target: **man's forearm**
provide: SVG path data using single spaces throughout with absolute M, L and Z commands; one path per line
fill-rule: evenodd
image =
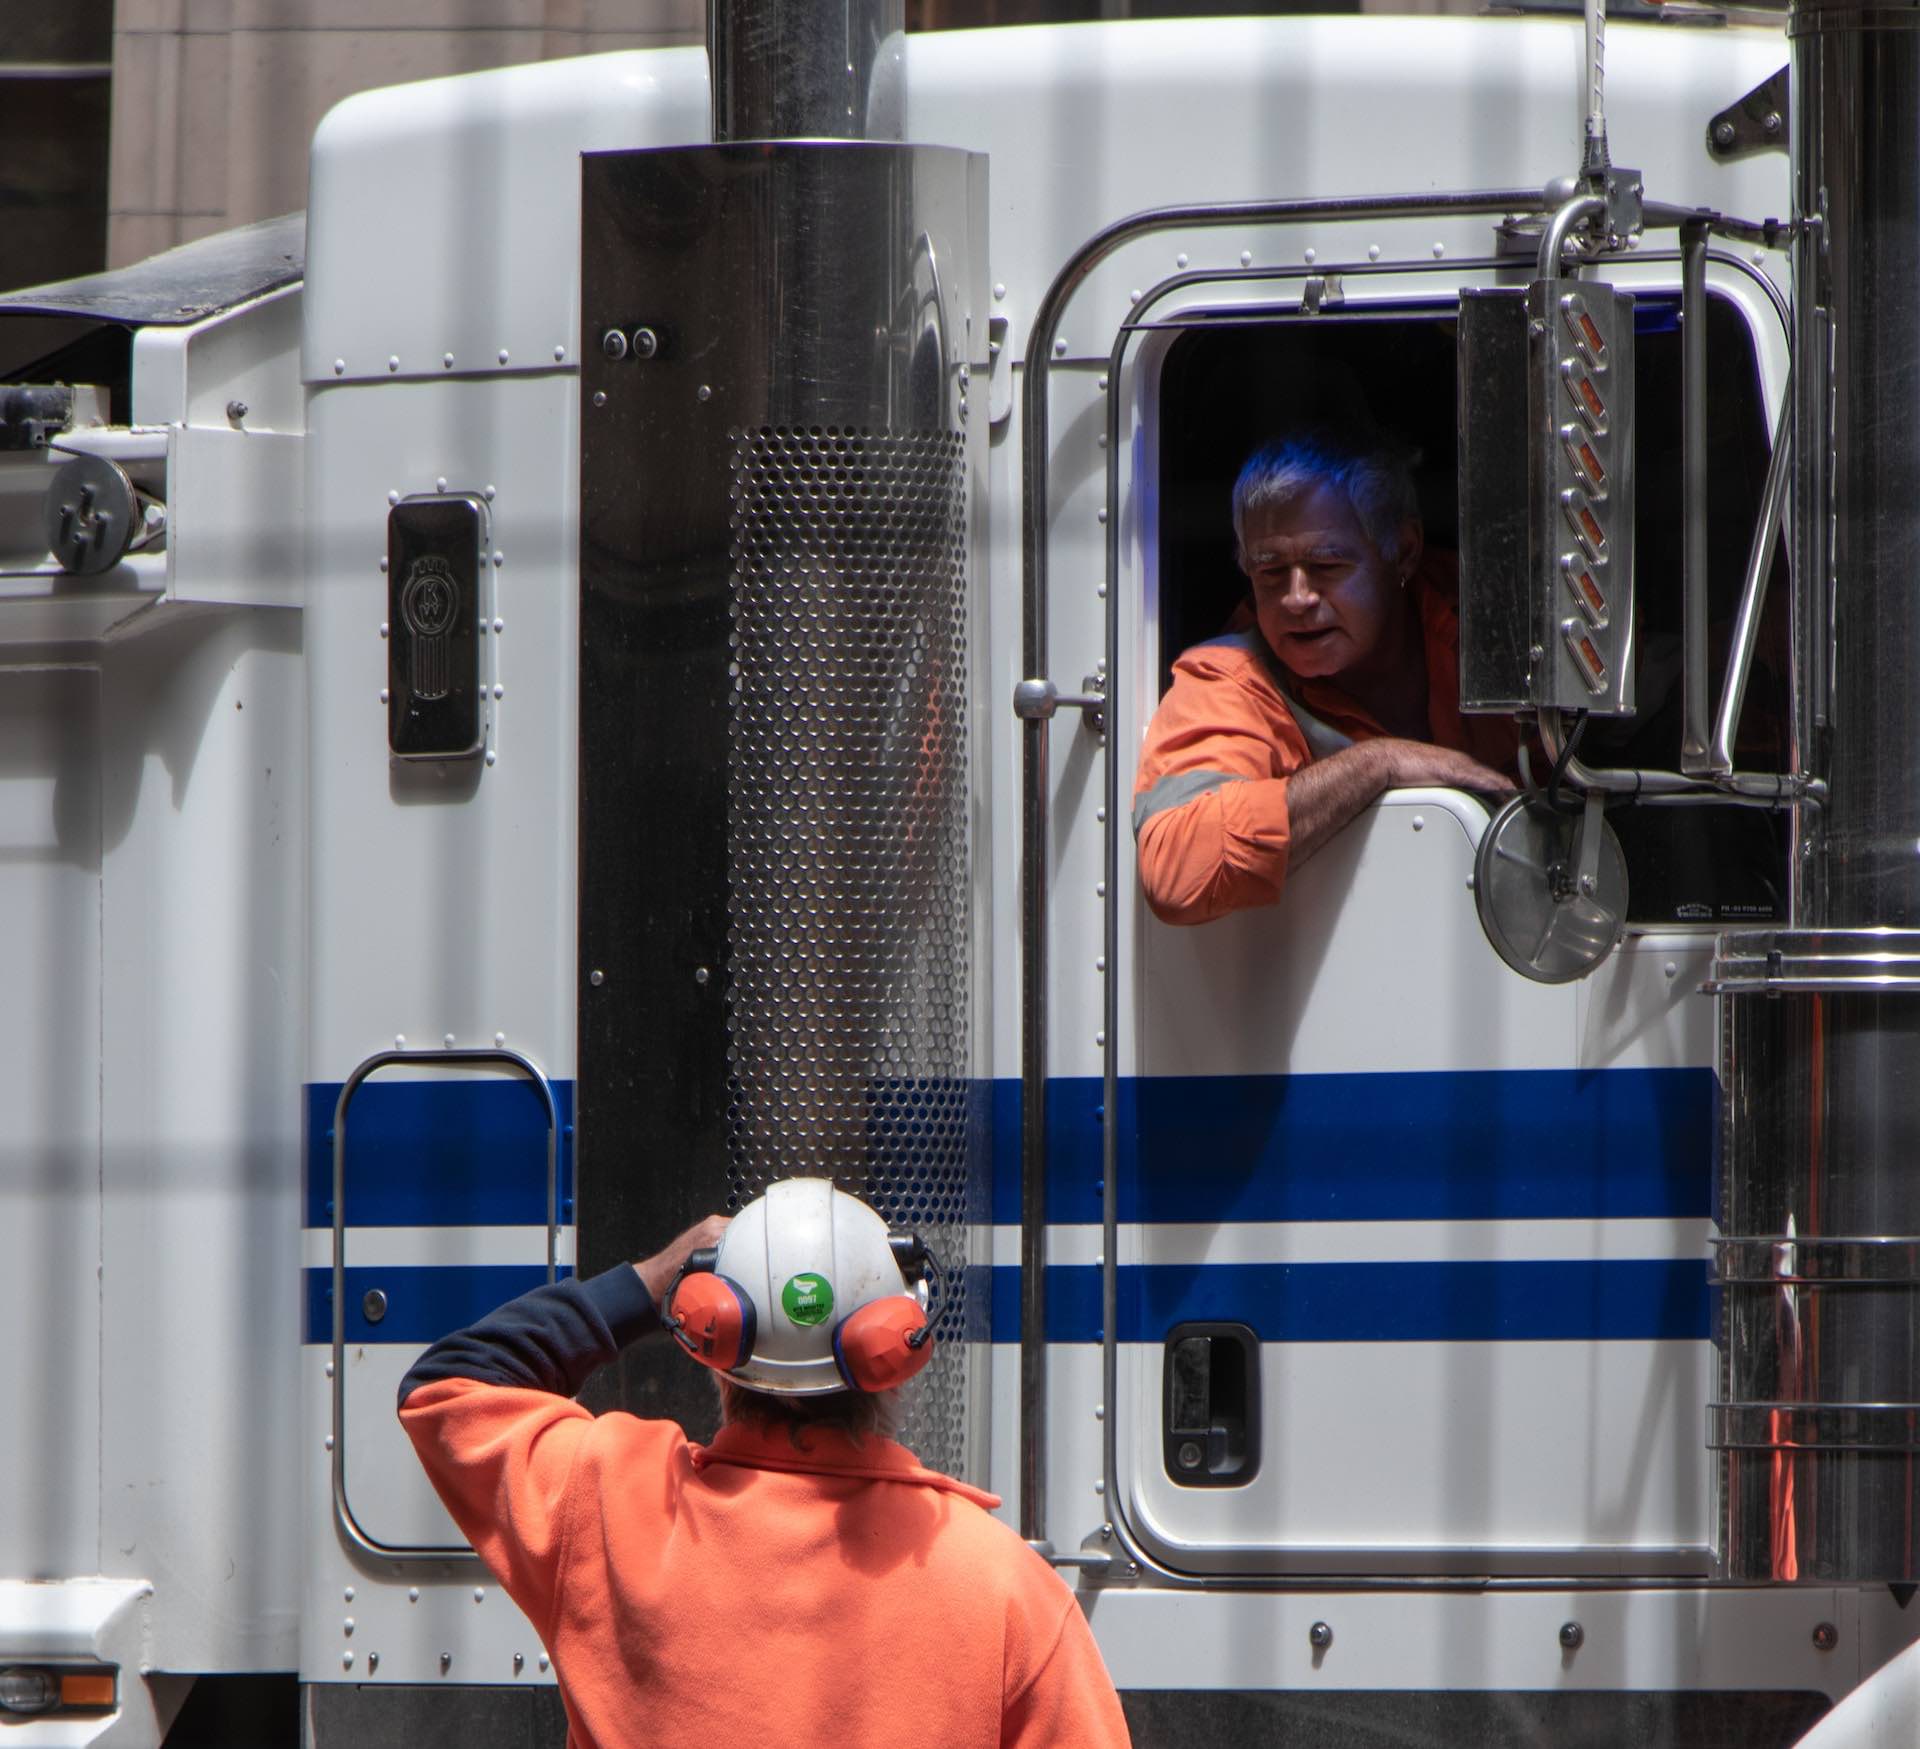
M 1391 786 L 1393 772 L 1389 742 L 1377 740 L 1361 742 L 1302 767 L 1288 779 L 1289 867 L 1296 867 Z
M 501 1307 L 468 1328 L 443 1338 L 424 1354 L 403 1380 L 399 1394 L 401 1403 L 420 1385 L 455 1377 L 573 1396 L 589 1376 L 631 1342 L 659 1327 L 657 1308 L 638 1269 L 624 1265 L 586 1281 L 572 1279 L 542 1286 Z

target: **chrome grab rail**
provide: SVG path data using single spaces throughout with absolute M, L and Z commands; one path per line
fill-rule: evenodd
M 346 1080 L 336 1103 L 333 1120 L 331 1490 L 335 1522 L 348 1541 L 363 1554 L 379 1559 L 478 1562 L 480 1558 L 469 1545 L 399 1545 L 382 1543 L 359 1524 L 347 1499 L 345 1468 L 345 1200 L 346 1117 L 350 1101 L 363 1082 L 379 1070 L 399 1064 L 509 1068 L 532 1083 L 546 1107 L 549 1122 L 547 1160 L 547 1282 L 556 1280 L 559 1224 L 557 1165 L 560 1125 L 557 1103 L 545 1073 L 526 1056 L 500 1047 L 428 1051 L 388 1050 L 366 1058 Z
M 1528 189 L 1358 198 L 1302 199 L 1157 208 L 1131 215 L 1096 233 L 1063 265 L 1035 312 L 1025 352 L 1022 463 L 1023 693 L 1030 700 L 1048 677 L 1047 527 L 1049 435 L 1048 385 L 1056 331 L 1067 303 L 1096 267 L 1126 244 L 1164 230 L 1537 211 L 1542 203 L 1539 191 Z M 1022 1239 L 1020 1529 L 1024 1538 L 1058 1564 L 1103 1564 L 1099 1556 L 1057 1556 L 1046 1538 L 1045 1168 L 1046 1158 L 1046 860 L 1049 825 L 1048 713 L 1022 711 Z M 1109 1406 L 1115 1367 L 1117 1189 L 1115 1169 L 1115 1056 L 1118 826 L 1117 779 L 1110 741 L 1106 770 L 1106 1024 L 1103 1213 L 1103 1374 Z M 1117 594 L 1110 586 L 1107 593 L 1107 712 L 1117 713 Z M 1110 570 L 1117 557 L 1116 462 L 1111 436 L 1118 409 L 1110 391 L 1107 534 Z M 1103 1426 L 1108 1511 L 1118 1520 L 1119 1504 L 1112 1494 L 1115 1444 L 1111 1413 Z

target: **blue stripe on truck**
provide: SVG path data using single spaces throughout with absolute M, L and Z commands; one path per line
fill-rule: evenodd
M 364 1080 L 349 1105 L 345 1169 L 347 1218 L 352 1225 L 385 1226 L 546 1225 L 548 1112 L 532 1083 L 516 1078 L 402 1077 L 396 1070 Z M 306 1087 L 305 1220 L 308 1227 L 332 1226 L 334 1116 L 342 1084 L 326 1083 Z M 550 1082 L 561 1125 L 557 1157 L 561 1224 L 572 1224 L 573 1083 L 557 1079 Z
M 1121 1266 L 1116 1286 L 1120 1340 L 1158 1344 L 1175 1325 L 1189 1321 L 1244 1322 L 1263 1341 L 1276 1343 L 1705 1340 L 1710 1331 L 1707 1263 L 1698 1260 L 1640 1259 L 1600 1261 L 1436 1262 L 1167 1265 Z M 1047 1324 L 1053 1342 L 1094 1342 L 1101 1338 L 1101 1271 L 1095 1265 L 1049 1266 Z M 1002 1267 L 993 1271 L 992 1333 L 996 1342 L 1018 1341 L 1021 1325 L 1020 1270 Z
M 1719 1096 L 1713 1071 L 1700 1068 L 1382 1073 L 1125 1079 L 1119 1084 L 1121 1220 L 1129 1222 L 1309 1221 L 1705 1217 L 1711 1213 Z M 537 1225 L 545 1223 L 544 1112 L 532 1088 L 512 1080 L 378 1079 L 363 1084 L 350 1111 L 346 1190 L 352 1225 Z M 1049 1220 L 1069 1224 L 1101 1220 L 1101 1084 L 1097 1078 L 1059 1078 L 1049 1083 Z M 991 1106 L 992 1218 L 1003 1225 L 1020 1221 L 1020 1084 L 1002 1079 L 980 1089 Z M 313 1084 L 307 1095 L 306 1224 L 330 1226 L 333 1115 L 340 1085 Z M 559 1157 L 563 1223 L 572 1217 L 573 1083 L 553 1082 L 563 1127 Z
M 474 1323 L 498 1307 L 547 1281 L 545 1265 L 537 1265 L 348 1267 L 345 1271 L 345 1340 L 350 1345 L 430 1343 Z M 332 1343 L 332 1269 L 313 1268 L 303 1271 L 305 1342 Z M 366 1317 L 365 1295 L 376 1288 L 385 1296 L 385 1315 L 376 1323 Z M 574 1272 L 562 1265 L 558 1274 L 563 1279 Z
M 1709 1068 L 1367 1073 L 1125 1079 L 1118 1084 L 1120 1220 L 1130 1223 L 1704 1217 L 1710 1215 L 1719 1105 L 1717 1078 Z M 1048 1085 L 1048 1219 L 1055 1224 L 1093 1223 L 1102 1219 L 1102 1086 L 1098 1078 L 1060 1078 Z M 1020 1085 L 1000 1080 L 993 1088 L 994 1220 L 1002 1225 L 1020 1222 Z

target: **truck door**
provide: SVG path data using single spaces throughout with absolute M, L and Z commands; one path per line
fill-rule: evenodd
M 1179 1573 L 1679 1574 L 1709 1569 L 1713 1478 L 1701 1431 L 1716 1369 L 1708 1285 L 1718 1090 L 1711 1000 L 1698 994 L 1716 925 L 1768 911 L 1783 888 L 1780 834 L 1756 816 L 1715 808 L 1620 822 L 1636 893 L 1627 940 L 1586 982 L 1550 986 L 1520 977 L 1491 949 L 1475 913 L 1474 863 L 1488 808 L 1461 791 L 1391 791 L 1290 876 L 1280 904 L 1183 929 L 1148 914 L 1123 840 L 1118 884 L 1115 1154 L 1118 1209 L 1112 1499 L 1145 1557 Z M 1244 453 L 1318 398 L 1354 393 L 1427 457 L 1419 478 L 1430 544 L 1453 538 L 1453 291 L 1413 268 L 1345 296 L 1261 310 L 1191 308 L 1139 348 L 1113 385 L 1122 402 L 1117 732 L 1110 738 L 1123 817 L 1141 737 L 1179 648 L 1216 633 L 1236 591 L 1226 491 Z M 1784 331 L 1768 288 L 1739 261 L 1713 263 L 1713 386 L 1728 438 L 1716 488 L 1716 603 L 1736 592 L 1784 372 Z M 1645 750 L 1671 729 L 1661 707 L 1678 676 L 1664 598 L 1678 599 L 1677 506 L 1655 481 L 1640 500 L 1642 714 L 1619 731 L 1607 763 L 1673 765 Z M 1642 482 L 1678 425 L 1677 374 L 1662 357 L 1673 332 L 1677 269 L 1652 251 L 1618 280 L 1639 295 Z M 1063 964 L 1095 959 L 1083 907 L 1062 901 L 1055 951 Z M 1053 1341 L 1105 1338 L 1053 1321 Z M 1076 886 L 1073 847 L 1058 878 Z

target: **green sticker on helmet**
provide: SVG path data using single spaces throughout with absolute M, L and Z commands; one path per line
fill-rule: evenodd
M 823 1322 L 832 1314 L 833 1294 L 830 1283 L 822 1276 L 815 1274 L 799 1274 L 790 1279 L 782 1290 L 782 1304 L 788 1319 L 796 1325 L 814 1326 Z

